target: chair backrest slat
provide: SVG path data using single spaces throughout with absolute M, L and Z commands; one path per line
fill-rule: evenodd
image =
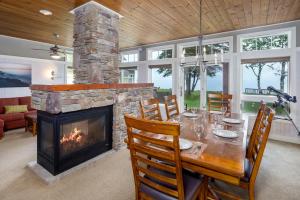
M 231 105 L 232 95 L 230 94 L 212 93 L 209 93 L 208 96 L 208 111 L 216 110 L 220 110 L 222 106 L 226 106 L 227 108 L 227 112 L 230 113 L 231 111 Z
M 163 97 L 165 98 L 165 107 L 168 120 L 169 119 L 170 119 L 174 116 L 179 115 L 179 109 L 177 100 L 176 95 L 169 95 L 171 96 L 167 96 Z
M 147 195 L 141 191 L 141 184 L 144 184 L 154 189 L 181 200 L 184 199 L 184 195 L 182 173 L 179 145 L 180 126 L 178 123 L 164 122 L 162 121 L 139 119 L 125 114 L 125 121 L 127 126 L 128 140 L 128 146 L 130 150 L 131 158 L 136 190 L 136 198 Z M 164 173 L 159 173 L 159 170 L 166 172 Z
M 252 151 L 255 140 L 256 135 L 259 127 L 259 124 L 262 119 L 263 112 L 266 106 L 267 105 L 263 102 L 261 102 L 261 104 L 259 108 L 255 122 L 253 126 L 252 132 L 251 133 L 249 139 L 247 150 L 246 156 L 248 159 L 251 155 L 251 151 Z
M 250 178 L 250 182 L 254 183 L 255 182 L 264 152 L 267 142 L 271 128 L 272 123 L 275 112 L 270 108 L 266 106 L 263 106 L 258 121 L 253 129 L 256 130 L 252 133 L 254 134 L 253 139 L 252 137 L 253 142 L 251 145 L 251 149 L 249 152 L 249 156 L 248 158 L 252 166 L 252 169 Z
M 143 119 L 156 120 L 162 121 L 162 119 L 159 104 L 160 103 L 158 99 L 154 98 L 150 98 L 152 99 L 140 100 L 140 109 L 141 115 Z

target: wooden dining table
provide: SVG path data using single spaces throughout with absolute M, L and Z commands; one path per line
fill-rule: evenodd
M 215 123 L 217 114 L 210 114 L 205 111 L 201 111 L 197 114 L 203 118 L 195 117 L 187 117 L 182 114 L 177 119 L 181 126 L 180 138 L 186 139 L 192 142 L 194 144 L 191 148 L 181 151 L 182 168 L 184 168 L 203 175 L 201 199 L 207 199 L 208 196 L 218 199 L 218 197 L 214 190 L 210 186 L 209 179 L 212 178 L 224 181 L 235 185 L 239 185 L 241 179 L 244 175 L 244 163 L 246 152 L 246 139 L 247 135 L 244 126 L 245 123 L 240 114 L 230 113 L 227 118 L 239 119 L 242 122 L 238 124 L 232 124 L 226 123 L 219 119 L 217 124 Z M 238 138 L 223 138 L 215 135 L 213 131 L 217 129 L 231 130 L 238 133 Z M 199 123 L 203 123 L 204 130 L 201 134 L 197 134 L 197 130 L 193 127 Z M 162 136 L 156 135 L 152 137 L 167 137 L 160 135 Z M 174 122 L 176 120 L 170 120 Z
M 232 113 L 226 118 L 240 119 L 241 123 L 239 124 L 232 124 L 226 123 L 220 120 L 216 127 L 214 120 L 214 114 L 205 114 L 206 118 L 204 134 L 199 137 L 195 131 L 194 126 L 199 123 L 197 118 L 193 118 L 181 116 L 181 124 L 182 126 L 180 138 L 188 139 L 194 143 L 193 148 L 181 151 L 182 167 L 204 175 L 204 178 L 202 184 L 202 195 L 201 199 L 206 199 L 209 192 L 217 199 L 217 196 L 209 185 L 209 177 L 224 181 L 235 185 L 239 185 L 241 179 L 244 175 L 244 163 L 246 152 L 246 139 L 247 135 L 244 126 L 245 123 L 240 114 Z M 214 134 L 215 128 L 220 129 L 231 130 L 238 133 L 238 137 L 233 139 L 219 137 Z

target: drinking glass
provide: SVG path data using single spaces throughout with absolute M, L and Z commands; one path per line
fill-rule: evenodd
M 224 106 L 224 104 L 221 108 L 221 112 L 223 117 L 225 118 L 225 117 L 227 110 L 227 106 Z
M 217 114 L 214 114 L 213 116 L 214 128 L 217 129 L 217 128 L 219 117 Z
M 192 107 L 191 110 L 191 111 L 194 115 L 197 111 L 197 108 L 196 107 Z

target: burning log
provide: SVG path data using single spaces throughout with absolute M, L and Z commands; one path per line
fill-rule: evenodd
M 74 128 L 71 133 L 67 134 L 66 134 L 60 139 L 60 143 L 62 148 L 62 151 L 65 152 L 72 151 L 74 149 L 84 145 L 86 142 L 86 134 L 83 133 L 80 129 L 76 128 Z

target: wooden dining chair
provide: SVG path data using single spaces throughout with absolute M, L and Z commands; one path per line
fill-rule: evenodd
M 179 142 L 180 128 L 179 123 L 163 122 L 151 120 L 139 119 L 125 114 L 125 121 L 127 126 L 128 140 L 128 146 L 130 150 L 131 160 L 135 184 L 136 199 L 151 199 L 168 200 L 175 199 L 186 200 L 197 199 L 200 194 L 200 190 L 201 178 L 187 171 L 183 171 L 180 156 Z
M 265 110 L 266 104 L 262 101 L 258 110 L 258 112 L 253 126 L 252 131 L 249 138 L 247 142 L 247 145 L 246 158 L 249 158 L 251 156 L 251 152 L 253 148 L 252 148 L 253 146 L 255 137 L 258 130 L 256 130 L 260 127 L 258 125 L 262 119 L 263 111 Z
M 227 107 L 227 111 L 225 112 L 230 113 L 231 111 L 231 105 L 232 95 L 230 94 L 212 93 L 209 93 L 208 96 L 208 111 L 220 111 L 223 105 Z
M 261 106 L 261 114 L 258 114 L 257 122 L 253 128 L 253 132 L 254 136 L 252 138 L 252 144 L 248 147 L 249 149 L 248 154 L 245 160 L 245 173 L 244 177 L 240 181 L 240 187 L 247 190 L 249 195 L 250 200 L 255 200 L 255 193 L 254 191 L 256 178 L 258 173 L 264 152 L 267 142 L 271 128 L 272 123 L 275 112 L 270 108 L 266 106 Z M 225 193 L 222 195 L 226 196 Z M 232 196 L 232 195 L 227 196 L 227 197 Z
M 164 97 L 165 101 L 165 106 L 167 118 L 168 120 L 175 116 L 178 116 L 179 114 L 179 109 L 177 100 L 176 95 L 169 95 L 171 96 L 166 96 Z
M 141 115 L 143 119 L 156 120 L 162 121 L 162 119 L 159 104 L 160 103 L 158 99 L 154 98 L 150 98 L 152 99 L 140 100 L 140 109 Z

